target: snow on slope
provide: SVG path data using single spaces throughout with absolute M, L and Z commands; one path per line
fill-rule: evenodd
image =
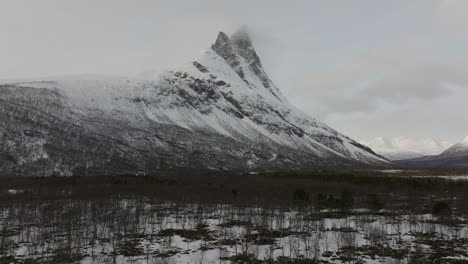
M 447 157 L 464 156 L 468 156 L 468 136 L 467 136 L 460 142 L 455 144 L 440 154 L 441 157 Z
M 358 143 L 340 134 L 334 130 L 320 122 L 312 118 L 307 116 L 289 103 L 279 90 L 266 75 L 252 45 L 247 33 L 243 30 L 236 32 L 233 36 L 233 40 L 230 40 L 221 32 L 216 42 L 212 49 L 207 52 L 199 61 L 201 65 L 207 68 L 209 72 L 231 84 L 229 87 L 223 88 L 239 102 L 248 109 L 252 108 L 253 119 L 261 123 L 284 124 L 283 131 L 288 128 L 293 129 L 295 135 L 301 137 L 306 137 L 324 146 L 333 152 L 352 159 L 371 162 L 380 161 L 384 160 L 363 148 Z M 219 45 L 232 45 L 234 51 L 245 56 L 237 56 L 230 54 L 226 54 L 225 51 L 215 52 Z M 237 70 L 243 72 L 242 76 L 233 73 L 233 67 L 224 62 L 234 57 L 238 60 Z M 263 113 L 273 109 L 267 116 Z M 197 74 L 192 70 L 189 74 Z M 258 111 L 259 108 L 266 111 Z M 254 114 L 261 113 L 257 116 Z
M 453 145 L 438 155 L 425 156 L 423 157 L 398 161 L 398 163 L 419 167 L 443 167 L 447 168 L 468 167 L 468 136 L 462 141 Z
M 425 156 L 424 154 L 413 152 L 387 152 L 379 151 L 378 153 L 386 158 L 391 161 L 396 161 L 401 160 L 412 159 L 421 157 Z
M 45 80 L 3 83 L 0 87 L 0 99 L 8 103 L 15 99 L 24 100 L 23 105 L 11 104 L 3 110 L 6 116 L 13 115 L 19 123 L 11 124 L 10 118 L 3 121 L 12 130 L 29 125 L 25 124 L 30 116 L 36 117 L 38 113 L 45 114 L 45 118 L 34 122 L 46 122 L 42 127 L 44 135 L 54 128 L 50 119 L 57 119 L 71 127 L 62 132 L 78 134 L 86 146 L 76 146 L 77 150 L 88 148 L 91 141 L 101 138 L 100 142 L 114 142 L 111 147 L 103 143 L 103 155 L 109 156 L 108 160 L 115 159 L 115 152 L 135 170 L 148 169 L 137 159 L 163 160 L 167 166 L 186 166 L 236 168 L 279 168 L 288 169 L 313 167 L 347 163 L 381 165 L 389 162 L 375 154 L 372 150 L 341 134 L 322 123 L 308 116 L 290 104 L 266 74 L 246 32 L 240 30 L 230 40 L 224 33 L 220 33 L 214 45 L 195 61 L 164 73 L 153 80 L 92 76 L 65 77 Z M 195 157 L 190 153 L 198 153 L 197 165 L 190 164 Z M 54 152 L 66 151 L 67 146 L 61 146 L 65 150 L 55 147 Z M 52 112 L 47 105 L 52 103 L 57 106 Z M 9 149 L 23 149 L 20 143 Z M 72 162 L 79 163 L 80 158 L 74 157 Z M 40 146 L 54 144 L 47 141 Z M 0 128 L 0 134 L 8 131 Z M 133 155 L 132 159 L 128 158 L 129 152 Z M 30 108 L 32 103 L 37 108 Z

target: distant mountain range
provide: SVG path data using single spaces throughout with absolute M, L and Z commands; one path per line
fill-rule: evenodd
M 415 152 L 406 151 L 387 151 L 389 152 L 383 151 L 378 151 L 378 155 L 379 154 L 391 161 L 400 160 L 412 159 L 421 157 L 425 156 L 424 154 Z
M 412 159 L 435 154 L 439 154 L 450 146 L 450 142 L 435 139 L 428 137 L 413 138 L 402 136 L 398 136 L 396 137 L 377 137 L 360 141 L 363 144 L 371 148 L 379 154 L 390 160 L 401 160 Z
M 231 38 L 220 32 L 214 45 L 197 60 L 150 80 L 88 76 L 67 77 L 50 79 L 7 82 L 0 84 L 0 175 L 77 175 L 123 173 L 147 173 L 173 169 L 247 170 L 277 170 L 363 167 L 389 165 L 388 161 L 365 146 L 343 135 L 315 119 L 308 116 L 289 103 L 265 72 L 247 32 L 239 30 Z
M 438 155 L 426 156 L 417 158 L 401 160 L 396 161 L 397 163 L 407 165 L 419 167 L 468 167 L 468 136 L 463 141 L 456 144 L 452 146 Z

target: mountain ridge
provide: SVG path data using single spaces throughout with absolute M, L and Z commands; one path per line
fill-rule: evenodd
M 441 153 L 437 155 L 423 156 L 425 157 L 395 161 L 401 164 L 419 167 L 468 167 L 468 135 L 464 140 L 453 145 L 445 150 Z

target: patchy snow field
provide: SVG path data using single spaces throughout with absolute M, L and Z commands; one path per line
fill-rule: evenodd
M 342 211 L 328 210 L 317 211 L 310 207 L 283 210 L 271 208 L 242 208 L 220 204 L 191 204 L 161 203 L 145 200 L 129 200 L 115 199 L 88 201 L 66 200 L 35 203 L 11 204 L 0 209 L 0 263 L 208 263 L 434 263 L 468 263 L 468 220 L 455 217 L 435 217 L 431 215 L 407 215 L 403 212 L 358 210 L 358 209 Z

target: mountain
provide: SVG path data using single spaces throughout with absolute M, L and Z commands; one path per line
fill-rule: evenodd
M 445 158 L 465 157 L 468 156 L 468 136 L 466 137 L 465 137 L 463 141 L 456 144 L 452 146 L 440 154 L 439 156 Z
M 387 159 L 391 161 L 399 160 L 412 159 L 422 157 L 426 155 L 420 153 L 414 152 L 404 152 L 388 151 L 390 152 L 382 151 L 375 151 L 379 154 Z
M 397 163 L 413 166 L 422 167 L 468 167 L 468 135 L 463 141 L 456 144 L 452 146 L 438 155 L 428 156 L 412 159 L 402 160 L 398 160 Z
M 361 143 L 373 149 L 377 153 L 383 156 L 389 160 L 401 160 L 412 159 L 430 155 L 439 154 L 450 146 L 449 142 L 439 140 L 432 138 L 423 137 L 413 138 L 402 136 L 397 136 L 395 137 L 378 137 L 360 140 Z
M 369 148 L 364 146 L 305 114 L 290 104 L 266 73 L 246 31 L 241 30 L 229 37 L 221 31 L 212 47 L 197 60 L 165 73 L 151 80 L 94 76 L 79 76 L 29 81 L 3 82 L 0 87 L 0 175 L 79 175 L 119 173 L 145 173 L 177 169 L 246 170 L 286 170 L 335 168 L 348 168 L 387 165 L 388 161 L 376 154 Z

